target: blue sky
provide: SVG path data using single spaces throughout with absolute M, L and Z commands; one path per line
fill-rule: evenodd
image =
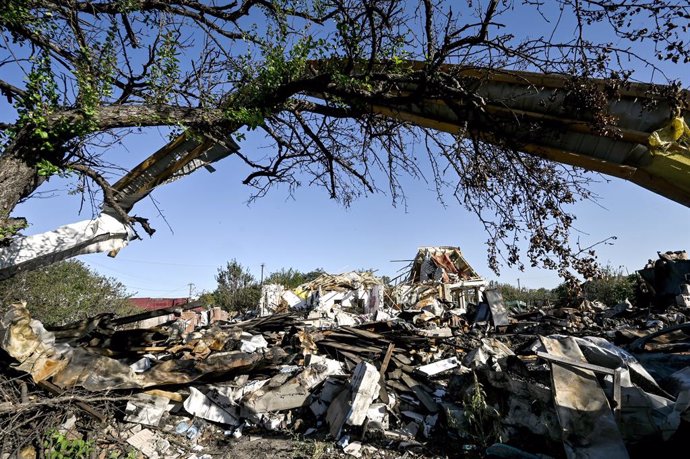
M 522 272 L 503 266 L 500 278 L 488 269 L 486 258 L 486 235 L 476 217 L 448 199 L 446 208 L 439 203 L 431 186 L 419 181 L 406 180 L 407 206 L 393 207 L 389 196 L 381 194 L 358 200 L 346 209 L 330 199 L 324 189 L 300 188 L 290 197 L 286 188 L 279 188 L 255 203 L 247 205 L 250 190 L 241 184 L 243 176 L 236 160 L 230 158 L 215 165 L 217 171 L 211 175 L 203 169 L 191 176 L 160 188 L 153 193 L 156 205 L 149 199 L 137 204 L 133 213 L 150 218 L 157 231 L 153 238 L 133 242 L 114 259 L 102 254 L 79 257 L 97 271 L 118 278 L 134 296 L 186 296 L 191 282 L 196 293 L 215 288 L 214 273 L 227 261 L 234 258 L 247 267 L 258 279 L 263 262 L 266 273 L 290 267 L 305 271 L 320 267 L 331 273 L 363 268 L 377 269 L 380 275 L 394 276 L 404 264 L 390 261 L 413 258 L 419 245 L 458 245 L 478 272 L 488 278 L 529 287 L 555 287 L 560 281 L 555 273 L 538 269 Z M 598 247 L 600 261 L 630 272 L 640 268 L 659 251 L 690 249 L 690 210 L 680 205 L 620 179 L 602 178 L 592 189 L 600 198 L 597 203 L 583 202 L 571 208 L 577 216 L 575 237 L 584 247 L 616 235 L 617 241 Z M 64 224 L 92 217 L 88 202 L 79 216 L 80 197 L 66 194 L 69 182 L 54 178 L 40 190 L 56 190 L 51 199 L 31 199 L 17 208 L 15 214 L 27 217 L 32 224 L 29 233 L 47 231 Z M 165 131 L 150 130 L 147 134 L 132 136 L 123 147 L 109 152 L 109 157 L 130 168 L 168 142 Z M 669 78 L 688 78 L 690 66 L 667 67 Z M 508 18 L 518 29 L 530 27 L 531 22 L 518 13 Z M 251 136 L 240 145 L 247 152 L 261 147 L 258 141 Z M 639 78 L 646 78 L 645 69 L 638 69 Z M 166 220 L 158 215 L 159 208 Z
M 434 191 L 421 182 L 410 182 L 407 187 L 407 209 L 392 206 L 388 196 L 376 195 L 355 201 L 348 209 L 329 199 L 325 190 L 301 188 L 290 198 L 286 189 L 276 189 L 264 198 L 247 206 L 249 190 L 241 184 L 242 175 L 235 170 L 237 163 L 230 158 L 216 165 L 217 171 L 212 174 L 202 171 L 156 190 L 154 197 L 166 220 L 161 217 L 150 199 L 138 203 L 135 213 L 147 216 L 158 231 L 153 237 L 133 242 L 114 259 L 101 254 L 79 257 L 98 272 L 119 279 L 136 296 L 186 296 L 191 282 L 197 292 L 215 288 L 214 274 L 226 261 L 235 258 L 259 277 L 261 263 L 265 263 L 265 273 L 290 267 L 306 271 L 320 267 L 332 273 L 362 268 L 377 268 L 379 274 L 393 276 L 404 264 L 390 261 L 413 258 L 419 245 L 455 245 L 460 247 L 470 263 L 485 277 L 505 282 L 531 287 L 555 287 L 560 281 L 554 272 L 528 269 L 524 272 L 503 268 L 499 278 L 486 267 L 486 237 L 476 217 L 452 202 L 445 208 L 439 204 Z M 592 188 L 600 197 L 599 203 L 583 202 L 572 208 L 577 216 L 575 237 L 585 246 L 617 235 L 613 244 L 599 246 L 600 261 L 631 271 L 641 268 L 648 258 L 655 258 L 656 251 L 687 249 L 690 214 L 687 208 L 620 179 L 611 179 L 607 184 L 603 180 Z M 79 198 L 62 194 L 59 198 L 29 200 L 16 212 L 34 222 L 31 231 L 39 232 L 78 220 Z M 152 152 L 153 145 L 164 145 L 165 136 L 152 136 L 134 141 L 144 152 Z M 53 180 L 47 188 L 63 188 L 61 181 Z M 81 214 L 88 219 L 90 209 Z

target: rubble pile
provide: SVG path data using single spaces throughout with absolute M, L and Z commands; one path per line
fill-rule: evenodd
M 467 455 L 522 458 L 643 457 L 653 448 L 657 453 L 682 438 L 690 422 L 690 327 L 680 306 L 657 310 L 634 308 L 628 303 L 610 306 L 585 301 L 579 308 L 540 309 L 513 314 L 505 306 L 498 292 L 473 283 L 483 301 L 467 302 L 461 278 L 447 275 L 455 265 L 431 262 L 430 278 L 418 279 L 421 264 L 449 251 L 445 248 L 435 253 L 424 248 L 407 285 L 418 291 L 434 291 L 403 303 L 380 305 L 365 311 L 361 295 L 382 284 L 349 275 L 325 276 L 298 291 L 320 292 L 312 305 L 236 322 L 209 311 L 190 328 L 187 313 L 162 310 L 119 319 L 104 315 L 50 331 L 31 317 L 23 304 L 12 305 L 0 320 L 0 347 L 12 373 L 30 375 L 31 383 L 65 401 L 67 394 L 79 394 L 74 405 L 114 441 L 136 449 L 142 457 L 230 457 L 234 443 L 262 432 L 292 432 L 307 438 L 330 438 L 338 444 L 327 456 L 390 457 L 389 452 L 452 457 Z M 0 416 L 19 410 L 31 411 L 36 404 L 16 389 L 0 391 Z M 27 446 L 16 438 L 4 451 L 14 454 Z M 338 314 L 359 318 L 351 323 L 340 323 Z M 107 400 L 110 404 L 107 414 L 94 407 Z M 135 324 L 156 323 L 150 328 L 131 327 Z M 50 397 L 44 396 L 41 407 L 50 407 Z M 14 387 L 10 377 L 0 387 Z M 464 281 L 479 281 L 470 275 Z
M 370 319 L 370 315 L 383 307 L 383 299 L 384 287 L 382 281 L 369 272 L 352 272 L 336 275 L 324 274 L 310 282 L 304 284 L 293 290 L 285 289 L 282 285 L 272 284 L 263 286 L 259 307 L 259 317 L 291 310 L 306 310 L 311 311 L 307 318 L 317 326 L 324 327 L 338 325 L 352 325 L 366 321 Z

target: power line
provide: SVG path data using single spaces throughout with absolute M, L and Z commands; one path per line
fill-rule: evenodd
M 165 293 L 170 292 L 185 291 L 187 287 L 183 287 L 174 289 L 165 290 L 167 289 L 155 289 L 144 287 L 135 286 L 131 285 L 127 285 L 127 287 L 131 289 L 142 290 L 159 292 L 163 292 Z
M 148 281 L 155 282 L 155 280 L 137 275 L 131 274 L 106 266 L 100 264 L 89 260 L 87 263 L 90 265 L 94 265 L 99 268 L 107 271 L 111 271 L 112 273 L 116 273 L 117 275 L 135 279 L 140 280 L 144 280 Z
M 147 260 L 143 260 L 124 258 L 118 257 L 116 261 L 121 261 L 128 262 L 148 264 L 163 265 L 173 266 L 188 267 L 204 267 L 217 268 L 219 265 L 212 265 L 190 264 L 184 263 L 164 262 Z

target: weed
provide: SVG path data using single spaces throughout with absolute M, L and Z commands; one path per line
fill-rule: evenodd
M 296 437 L 292 439 L 294 448 L 292 454 L 293 459 L 325 459 L 329 457 L 328 450 L 328 443 L 326 442 L 315 440 L 306 440 Z
M 464 413 L 469 427 L 469 432 L 476 441 L 485 447 L 496 442 L 500 442 L 501 438 L 499 412 L 486 402 L 486 394 L 482 385 L 478 380 L 475 372 L 473 385 L 467 393 L 463 402 Z
M 92 442 L 80 439 L 70 439 L 60 432 L 54 430 L 47 433 L 47 437 L 44 441 L 44 447 L 46 451 L 45 457 L 48 459 L 84 459 L 88 458 L 93 448 Z

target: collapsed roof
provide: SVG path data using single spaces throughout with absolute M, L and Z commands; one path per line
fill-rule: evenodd
M 420 282 L 423 283 L 431 280 L 438 281 L 448 284 L 453 284 L 464 281 L 483 280 L 481 276 L 472 268 L 463 256 L 461 250 L 457 247 L 442 246 L 438 247 L 420 247 L 410 270 L 409 282 L 416 283 Z

